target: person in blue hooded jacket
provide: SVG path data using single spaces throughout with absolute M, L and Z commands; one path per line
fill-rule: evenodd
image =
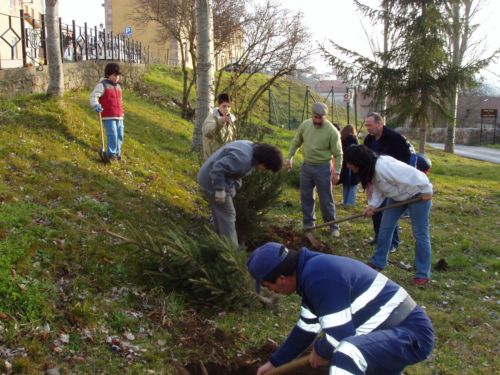
M 258 369 L 257 375 L 264 375 L 275 368 L 293 360 L 313 344 L 309 360 L 313 368 L 330 365 L 330 375 L 365 374 L 401 374 L 406 366 L 425 360 L 432 351 L 434 344 L 434 333 L 430 319 L 403 288 L 385 276 L 361 262 L 350 258 L 315 252 L 303 247 L 300 252 L 288 249 L 282 244 L 270 242 L 254 250 L 247 263 L 248 271 L 256 281 L 257 291 L 263 286 L 274 292 L 287 295 L 295 292 L 302 297 L 300 318 L 288 337 L 271 356 L 270 360 Z M 321 331 L 324 335 L 318 336 Z

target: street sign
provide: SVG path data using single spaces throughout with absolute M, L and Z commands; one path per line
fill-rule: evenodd
M 125 28 L 124 33 L 127 37 L 131 37 L 132 33 L 132 27 L 128 26 L 126 27 Z
M 350 101 L 350 97 L 348 93 L 347 93 L 345 94 L 344 95 L 344 103 L 349 103 Z
M 497 118 L 497 109 L 481 109 L 481 118 Z

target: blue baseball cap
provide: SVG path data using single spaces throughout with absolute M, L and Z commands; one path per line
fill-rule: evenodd
M 251 275 L 256 281 L 256 292 L 260 293 L 262 281 L 288 257 L 289 250 L 284 245 L 274 242 L 269 242 L 254 250 L 247 262 L 247 267 Z

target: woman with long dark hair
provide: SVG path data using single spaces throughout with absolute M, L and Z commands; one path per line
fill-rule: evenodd
M 353 207 L 355 204 L 357 186 L 359 182 L 358 176 L 347 166 L 344 160 L 341 169 L 339 184 L 342 183 L 343 195 L 343 205 L 346 207 Z M 348 124 L 342 128 L 341 133 L 341 141 L 344 154 L 350 146 L 358 144 L 356 130 L 353 126 Z
M 400 202 L 419 196 L 422 200 L 411 204 L 386 210 L 383 215 L 377 240 L 376 249 L 369 264 L 373 268 L 381 270 L 386 266 L 393 232 L 401 215 L 408 208 L 410 215 L 413 235 L 416 241 L 415 256 L 416 275 L 412 282 L 417 285 L 427 284 L 430 278 L 431 254 L 431 247 L 429 229 L 429 217 L 432 204 L 432 184 L 424 173 L 412 167 L 389 156 L 376 154 L 364 145 L 353 145 L 346 150 L 344 157 L 346 164 L 353 172 L 357 173 L 362 185 L 368 196 L 368 206 L 364 209 L 365 216 L 372 216 L 384 199 L 388 198 L 388 204 Z

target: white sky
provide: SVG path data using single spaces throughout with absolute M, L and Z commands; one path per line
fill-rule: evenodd
M 304 13 L 305 23 L 310 30 L 315 42 L 320 42 L 326 45 L 330 39 L 341 45 L 365 54 L 370 55 L 369 43 L 361 25 L 361 16 L 356 11 L 352 1 L 348 0 L 280 0 L 286 8 L 300 10 Z M 479 24 L 479 28 L 475 33 L 476 40 L 482 41 L 490 53 L 496 48 L 500 48 L 500 0 L 483 0 L 482 8 L 475 19 L 475 23 Z M 80 26 L 86 21 L 89 26 L 104 24 L 104 9 L 101 5 L 105 0 L 59 0 L 59 12 L 65 24 L 74 19 Z M 485 71 L 484 75 L 490 83 L 500 87 L 500 61 L 496 64 L 489 67 L 490 72 Z M 327 69 L 327 64 L 318 56 L 312 62 L 320 72 Z M 380 3 L 380 0 L 363 0 L 365 4 L 374 6 Z M 364 20 L 365 27 L 369 33 L 372 28 L 370 24 Z

